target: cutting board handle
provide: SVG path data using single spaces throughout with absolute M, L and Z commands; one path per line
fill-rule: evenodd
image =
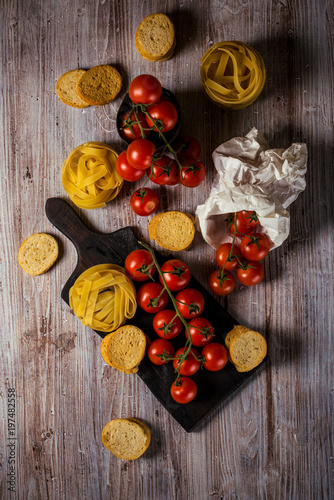
M 50 198 L 46 201 L 45 210 L 46 214 L 51 223 L 65 235 L 78 249 L 88 236 L 92 234 L 92 233 L 82 221 L 73 208 L 64 200 L 60 198 Z

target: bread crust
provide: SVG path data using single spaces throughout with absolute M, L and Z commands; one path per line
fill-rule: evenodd
M 168 250 L 175 251 L 188 250 L 191 245 L 195 235 L 195 226 L 191 215 L 183 212 L 175 211 L 170 211 L 158 214 L 152 218 L 149 224 L 149 236 L 156 241 L 158 245 Z
M 263 336 L 258 332 L 247 329 L 236 334 L 231 340 L 229 351 L 231 361 L 239 372 L 246 372 L 252 370 L 262 362 L 267 353 L 267 343 Z

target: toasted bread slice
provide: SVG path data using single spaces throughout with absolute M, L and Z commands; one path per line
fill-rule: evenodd
M 249 330 L 247 327 L 239 325 L 235 325 L 233 329 L 226 335 L 225 341 L 225 345 L 228 350 L 230 347 L 231 340 L 237 335 L 242 332 Z
M 159 13 L 146 16 L 137 29 L 135 40 L 137 49 L 142 56 L 146 59 L 153 62 L 161 61 L 169 59 L 173 53 L 175 45 L 175 31 L 174 26 L 170 19 L 164 14 Z
M 125 325 L 107 335 L 103 340 L 101 344 L 101 354 L 106 363 L 122 372 L 130 374 L 138 372 L 138 366 L 145 354 L 147 342 L 147 338 L 144 332 L 136 326 L 130 325 Z
M 55 262 L 58 256 L 59 250 L 57 241 L 51 235 L 44 233 L 36 233 L 24 240 L 19 250 L 18 259 L 20 265 L 24 271 L 31 275 L 37 275 L 45 273 Z
M 56 90 L 58 95 L 62 102 L 70 106 L 77 108 L 85 108 L 90 105 L 86 102 L 79 96 L 77 88 L 79 82 L 82 77 L 86 72 L 85 70 L 79 69 L 69 71 L 61 76 L 57 83 Z
M 158 245 L 166 249 L 174 251 L 186 250 L 190 247 L 195 235 L 195 227 L 193 217 L 189 214 L 177 211 L 170 211 L 168 212 L 161 213 L 152 218 L 149 224 L 149 235 L 151 239 L 155 239 Z
M 107 104 L 115 99 L 120 91 L 122 86 L 122 79 L 120 74 L 114 67 L 107 65 L 102 65 L 91 68 L 83 75 L 77 85 L 77 90 L 80 97 L 87 103 L 91 105 L 103 105 Z
M 104 428 L 102 432 L 102 442 L 113 454 L 119 458 L 127 460 L 134 460 L 140 457 L 147 449 L 151 440 L 151 433 L 149 428 L 142 420 L 135 418 L 130 418 L 126 419 L 118 418 L 110 421 Z
M 246 329 L 246 330 L 238 333 L 231 341 L 229 351 L 231 361 L 239 372 L 246 372 L 251 370 L 260 364 L 267 354 L 267 343 L 263 336 L 258 332 Z

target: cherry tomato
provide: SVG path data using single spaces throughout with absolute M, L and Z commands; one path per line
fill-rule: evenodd
M 179 184 L 180 180 L 180 173 L 179 168 L 177 165 L 177 170 L 175 178 L 171 180 L 166 184 L 172 186 Z
M 149 216 L 157 210 L 159 206 L 159 198 L 156 192 L 149 188 L 142 188 L 135 191 L 131 196 L 130 201 L 130 205 L 132 209 L 137 215 L 144 216 Z
M 133 112 L 135 111 L 130 111 L 124 114 L 122 118 L 121 125 L 121 133 L 122 137 L 130 141 L 141 138 L 142 139 L 147 139 L 150 133 L 150 130 L 148 130 L 145 114 L 141 111 L 137 110 L 139 111 Z M 142 135 L 142 130 L 143 128 L 144 138 Z M 140 125 L 142 128 L 141 130 Z
M 183 325 L 180 319 L 176 314 L 174 310 L 164 309 L 156 314 L 153 320 L 153 328 L 159 337 L 168 339 L 172 339 L 178 336 L 182 330 Z
M 162 310 L 166 307 L 168 300 L 168 295 L 165 289 L 162 294 L 161 293 L 163 289 L 162 284 L 150 282 L 145 284 L 138 290 L 137 295 L 137 302 L 140 307 L 145 311 L 149 313 L 156 313 Z M 160 294 L 162 295 L 159 297 Z
M 127 160 L 126 151 L 123 151 L 118 157 L 116 163 L 116 169 L 118 173 L 124 180 L 132 182 L 136 181 L 140 179 L 144 176 L 145 172 L 145 170 L 139 170 L 132 167 Z
M 146 74 L 142 74 L 133 79 L 129 87 L 129 96 L 133 103 L 143 103 L 148 105 L 157 103 L 160 99 L 162 94 L 162 88 L 161 84 L 158 79 L 151 75 Z
M 152 342 L 149 346 L 147 350 L 147 354 L 152 363 L 156 365 L 163 365 L 168 363 L 168 360 L 163 360 L 158 356 L 165 354 L 169 356 L 173 356 L 175 351 L 174 347 L 173 347 L 172 343 L 167 340 L 161 339 L 157 339 Z
M 155 273 L 156 269 L 155 265 L 153 264 L 153 260 L 152 256 L 149 251 L 143 249 L 139 249 L 131 252 L 127 257 L 125 261 L 125 267 L 126 271 L 130 278 L 136 281 L 147 281 Z
M 156 184 L 162 185 L 166 185 L 166 184 L 170 185 L 171 182 L 173 182 L 177 175 L 177 165 L 175 161 L 170 158 L 165 154 L 162 158 L 155 160 L 153 166 L 147 170 L 147 175 L 150 179 L 150 180 Z
M 171 387 L 171 394 L 173 399 L 177 402 L 181 404 L 186 404 L 192 401 L 196 397 L 197 391 L 197 386 L 193 379 L 186 377 L 180 377 L 178 383 L 181 385 L 175 385 L 175 381 Z
M 201 184 L 204 180 L 206 175 L 206 171 L 204 166 L 199 160 L 193 164 L 189 164 L 185 161 L 181 162 L 182 167 L 182 171 L 180 175 L 180 183 L 185 186 L 192 188 L 196 187 Z
M 220 296 L 224 296 L 232 292 L 234 288 L 235 284 L 235 280 L 233 274 L 229 272 L 224 272 L 220 269 L 210 274 L 209 279 L 209 286 L 212 292 Z
M 194 355 L 198 357 L 199 353 L 195 349 L 191 349 L 186 358 L 181 364 L 180 369 L 180 375 L 190 376 L 194 375 L 199 369 L 201 365 L 200 361 L 195 358 Z M 180 360 L 176 359 L 172 361 L 175 372 L 179 368 Z M 175 356 L 183 355 L 185 348 L 181 348 L 176 351 Z
M 214 336 L 214 329 L 210 322 L 206 319 L 202 317 L 197 318 L 193 319 L 188 323 L 190 336 L 191 336 L 193 345 L 197 347 L 201 347 L 207 345 L 213 340 Z M 188 339 L 187 329 L 185 333 Z
M 237 220 L 239 220 L 242 225 L 245 226 L 251 230 L 251 231 L 254 230 L 257 225 L 259 225 L 259 220 L 257 215 L 255 211 L 241 211 L 237 212 Z
M 262 235 L 256 236 L 245 236 L 242 240 L 240 245 L 240 249 L 243 256 L 248 259 L 254 261 L 259 261 L 263 259 L 267 256 L 269 252 L 270 244 L 269 240 L 266 236 Z
M 252 286 L 257 284 L 261 282 L 264 276 L 264 269 L 261 263 L 256 261 L 247 261 L 241 268 L 237 269 L 237 278 L 243 285 L 248 286 Z
M 186 137 L 179 138 L 173 146 L 173 148 L 177 153 L 178 158 L 182 161 L 184 160 L 190 163 L 195 162 L 199 157 L 201 152 L 201 148 L 199 142 L 195 138 L 188 136 L 184 136 Z
M 151 118 L 146 115 L 146 120 L 149 127 L 154 127 L 163 132 L 166 132 L 174 128 L 177 123 L 178 119 L 178 113 L 176 108 L 173 103 L 167 100 L 162 99 L 156 104 L 148 108 L 147 111 Z
M 227 363 L 228 359 L 228 352 L 226 348 L 221 344 L 212 342 L 208 345 L 204 347 L 201 354 L 205 357 L 205 361 L 203 365 L 207 370 L 212 371 L 218 371 L 224 368 Z
M 163 264 L 161 267 L 161 271 L 163 272 L 164 278 L 170 290 L 174 292 L 179 291 L 185 288 L 189 283 L 191 277 L 189 267 L 182 260 L 176 259 L 171 259 Z M 160 282 L 163 284 L 161 277 L 159 275 Z
M 229 215 L 226 221 L 227 221 L 228 227 L 229 232 L 234 235 L 235 231 L 243 235 L 245 234 L 249 234 L 252 230 L 252 228 L 248 226 L 243 224 L 241 219 L 237 217 L 236 218 L 236 226 L 235 223 L 235 215 L 234 213 Z
M 190 288 L 188 288 L 181 291 L 177 294 L 175 298 L 177 302 L 177 307 L 180 313 L 183 317 L 187 319 L 191 319 L 199 316 L 203 311 L 205 302 L 202 294 L 197 290 Z
M 153 161 L 153 156 L 156 150 L 155 145 L 150 141 L 146 139 L 136 139 L 130 143 L 126 151 L 127 160 L 130 165 L 134 168 L 141 170 L 145 170 L 150 167 Z
M 236 255 L 239 259 L 242 258 L 240 250 L 238 246 L 234 244 L 233 247 L 233 252 L 229 258 L 229 255 L 232 247 L 232 243 L 225 243 L 220 245 L 216 251 L 215 258 L 217 265 L 225 270 L 231 270 L 236 269 L 239 265 L 239 263 L 235 256 Z

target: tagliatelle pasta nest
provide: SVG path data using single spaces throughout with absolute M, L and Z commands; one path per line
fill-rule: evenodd
M 69 300 L 70 306 L 76 315 L 84 325 L 96 330 L 104 332 L 110 332 L 115 330 L 121 326 L 127 319 L 131 319 L 134 315 L 137 307 L 135 287 L 132 282 L 125 274 L 125 270 L 120 266 L 113 264 L 101 264 L 92 267 L 83 272 L 75 282 L 69 293 Z
M 93 209 L 103 207 L 110 201 L 117 196 L 123 184 L 123 180 L 117 172 L 115 166 L 118 155 L 109 145 L 99 142 L 90 142 L 81 145 L 74 149 L 63 163 L 62 174 L 62 183 L 65 190 L 74 204 L 81 208 L 88 209 Z
M 235 41 L 219 42 L 214 45 L 205 53 L 201 59 L 201 80 L 203 88 L 210 99 L 215 103 L 227 109 L 242 109 L 248 106 L 254 102 L 260 94 L 265 83 L 266 75 L 264 63 L 260 54 L 253 48 L 241 42 Z

